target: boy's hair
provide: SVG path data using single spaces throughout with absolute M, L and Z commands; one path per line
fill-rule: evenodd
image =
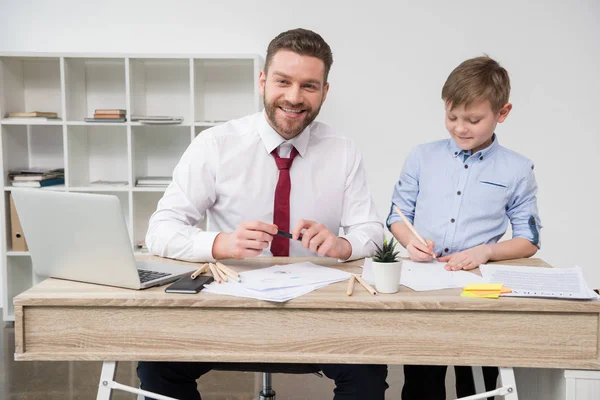
M 483 56 L 470 59 L 463 62 L 451 72 L 444 85 L 442 91 L 442 99 L 453 108 L 460 105 L 467 107 L 475 102 L 489 100 L 494 113 L 498 112 L 509 101 L 510 89 L 510 81 L 508 73 L 499 63 L 487 56 Z
M 267 73 L 273 56 L 280 50 L 288 50 L 301 55 L 314 57 L 320 59 L 324 64 L 324 82 L 327 82 L 328 75 L 333 61 L 332 53 L 330 47 L 319 34 L 309 30 L 298 28 L 281 33 L 270 42 L 267 49 L 264 71 Z

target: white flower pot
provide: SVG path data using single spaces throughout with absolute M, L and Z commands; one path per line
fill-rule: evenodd
M 381 263 L 373 260 L 372 263 L 373 274 L 374 274 L 376 290 L 380 293 L 397 293 L 400 282 L 402 261 L 401 259 L 395 262 L 387 263 Z

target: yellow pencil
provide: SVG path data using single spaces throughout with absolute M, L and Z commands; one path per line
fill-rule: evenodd
M 368 291 L 373 295 L 377 295 L 377 294 L 376 290 L 372 287 L 361 277 L 357 275 L 354 275 L 355 279 Z
M 347 290 L 347 295 L 350 296 L 353 294 L 354 283 L 355 281 L 355 276 L 352 274 L 349 280 Z
M 418 233 L 412 224 L 402 212 L 395 204 L 393 207 L 397 214 L 401 217 L 405 224 L 409 229 L 421 243 L 427 247 L 427 243 L 423 237 Z M 433 251 L 431 254 L 435 260 L 436 256 L 434 252 Z

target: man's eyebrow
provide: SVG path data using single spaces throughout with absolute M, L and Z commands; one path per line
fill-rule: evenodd
M 305 83 L 312 84 L 317 86 L 321 86 L 322 84 L 322 82 L 318 80 L 314 79 L 311 79 L 307 81 L 302 82 Z M 277 75 L 283 78 L 287 79 L 291 79 L 292 78 L 288 75 L 282 72 L 275 71 L 274 70 L 273 75 Z

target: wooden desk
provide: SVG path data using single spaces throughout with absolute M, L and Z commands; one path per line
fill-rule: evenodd
M 600 302 L 516 298 L 478 299 L 459 297 L 460 288 L 418 293 L 402 287 L 398 294 L 372 296 L 357 285 L 352 297 L 345 296 L 346 282 L 334 284 L 283 304 L 204 293 L 194 295 L 166 294 L 163 287 L 137 291 L 52 279 L 48 279 L 15 297 L 16 360 L 97 360 L 128 361 L 145 360 L 251 362 L 354 363 L 460 365 L 487 365 L 573 369 L 600 369 L 599 334 Z M 226 263 L 237 269 L 308 260 L 272 258 Z M 333 260 L 309 259 L 316 263 L 338 267 L 353 272 L 360 272 L 360 262 L 338 264 Z M 512 263 L 546 265 L 542 260 L 530 260 Z

